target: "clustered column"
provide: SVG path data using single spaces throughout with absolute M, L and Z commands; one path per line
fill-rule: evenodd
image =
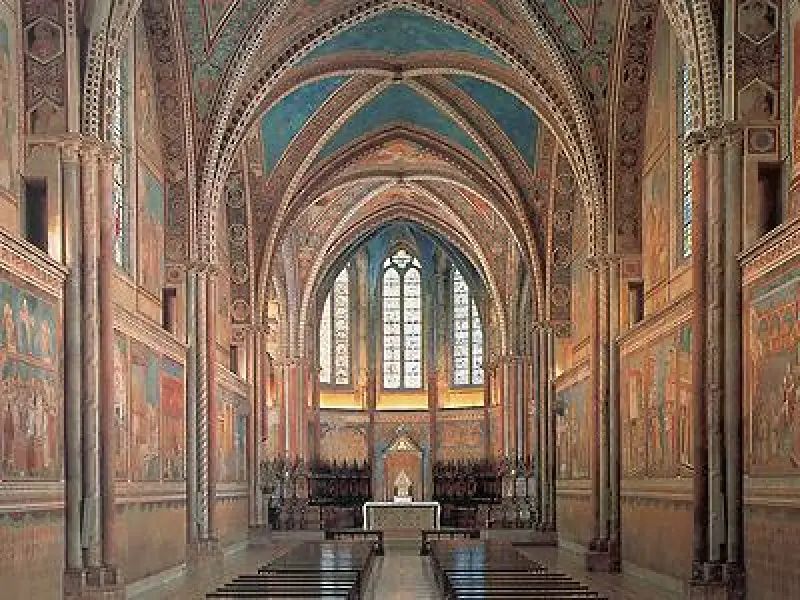
M 610 540 L 610 524 L 612 513 L 617 511 L 611 507 L 611 460 L 610 401 L 612 344 L 611 309 L 611 264 L 615 261 L 607 256 L 594 257 L 590 273 L 593 312 L 590 346 L 592 396 L 592 421 L 593 427 L 591 453 L 591 496 L 593 520 L 593 533 L 587 556 L 587 566 L 588 570 L 613 571 L 618 569 L 618 557 L 612 556 Z
M 692 239 L 693 287 L 693 312 L 692 331 L 694 514 L 693 556 L 690 589 L 692 598 L 707 598 L 717 590 L 725 589 L 736 594 L 744 589 L 742 451 L 742 419 L 741 270 L 738 257 L 742 247 L 742 167 L 743 145 L 741 128 L 734 122 L 721 127 L 694 133 L 690 140 L 692 153 L 692 206 L 694 214 Z
M 64 594 L 66 598 L 79 598 L 99 589 L 107 597 L 122 597 L 125 591 L 116 565 L 114 455 L 113 421 L 114 417 L 113 310 L 111 295 L 114 264 L 113 241 L 112 170 L 116 154 L 113 148 L 93 139 L 70 136 L 61 140 L 67 264 L 69 271 L 65 292 L 65 383 L 66 499 L 65 514 L 66 528 Z

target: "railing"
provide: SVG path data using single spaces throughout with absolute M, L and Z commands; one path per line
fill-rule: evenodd
M 430 555 L 430 540 L 455 539 L 480 539 L 480 530 L 472 528 L 441 528 L 439 529 L 427 529 L 421 530 L 421 540 L 420 555 Z
M 343 529 L 325 529 L 325 540 L 373 540 L 376 555 L 380 556 L 384 555 L 384 532 L 381 530 L 355 528 L 347 528 Z

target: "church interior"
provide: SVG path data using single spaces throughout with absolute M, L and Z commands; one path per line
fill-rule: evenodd
M 667 590 L 608 598 L 787 599 L 800 598 L 800 6 L 793 0 L 0 0 L 0 573 L 0 598 L 145 599 L 166 579 L 182 579 L 252 552 L 310 548 L 325 533 L 406 526 L 478 531 L 481 539 L 508 540 L 574 557 L 579 575 L 612 582 L 634 577 Z M 386 554 L 393 578 L 423 567 L 422 557 Z M 424 597 L 381 592 L 375 598 Z

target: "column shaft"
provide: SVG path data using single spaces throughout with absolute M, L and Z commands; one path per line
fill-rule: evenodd
M 207 275 L 207 283 L 206 298 L 207 306 L 205 315 L 207 320 L 206 333 L 207 373 L 208 384 L 207 395 L 207 437 L 208 441 L 207 464 L 208 480 L 207 523 L 207 539 L 212 540 L 216 538 L 216 523 L 215 519 L 216 507 L 216 495 L 218 471 L 217 408 L 216 375 L 216 349 L 217 345 L 216 334 L 216 287 L 215 274 L 211 270 Z
M 539 374 L 538 403 L 540 464 L 539 485 L 543 528 L 549 531 L 553 509 L 550 504 L 552 499 L 551 488 L 552 484 L 551 477 L 551 466 L 550 462 L 552 458 L 549 451 L 550 443 L 550 408 L 548 391 L 549 385 L 548 367 L 549 363 L 549 348 L 547 327 L 543 326 L 538 331 L 538 370 Z
M 81 341 L 82 317 L 81 289 L 82 285 L 82 234 L 79 159 L 77 148 L 70 147 L 65 149 L 62 159 L 63 199 L 65 214 L 65 249 L 68 272 L 65 284 L 64 301 L 64 319 L 65 459 L 65 564 L 67 570 L 80 570 L 83 566 L 81 539 L 82 475 L 82 442 L 81 419 L 82 383 L 82 345 Z
M 540 336 L 538 328 L 532 334 L 532 423 L 531 433 L 534 479 L 534 509 L 536 514 L 537 526 L 541 527 L 543 522 L 542 501 L 542 481 L 545 467 L 543 459 L 541 433 L 541 420 L 542 416 L 541 407 L 542 398 Z
M 112 181 L 113 157 L 105 151 L 101 156 L 99 172 L 99 238 L 100 242 L 98 259 L 99 373 L 99 393 L 98 404 L 100 429 L 99 446 L 100 490 L 102 505 L 102 550 L 103 564 L 108 567 L 116 564 L 115 518 L 116 514 L 114 470 L 115 454 L 114 442 L 115 420 L 114 352 L 113 291 L 114 251 L 114 211 L 112 201 Z
M 728 137 L 725 152 L 726 159 L 725 170 L 725 212 L 726 216 L 725 231 L 725 337 L 724 358 L 726 477 L 727 527 L 727 562 L 734 571 L 740 572 L 744 569 L 743 496 L 742 399 L 742 299 L 741 295 L 742 277 L 738 256 L 742 248 L 742 209 L 743 205 L 742 168 L 743 147 L 742 132 L 737 129 Z
M 602 401 L 600 391 L 600 329 L 599 324 L 601 317 L 599 307 L 600 283 L 599 268 L 590 269 L 591 311 L 590 356 L 590 374 L 592 417 L 590 456 L 592 535 L 592 539 L 590 543 L 590 550 L 595 550 L 601 533 L 600 524 L 601 513 L 600 504 L 601 486 L 600 473 L 600 440 L 601 418 L 600 405 Z
M 693 580 L 703 580 L 703 566 L 708 558 L 708 478 L 707 425 L 705 383 L 706 327 L 706 270 L 707 258 L 706 235 L 706 198 L 707 155 L 704 147 L 697 147 L 692 162 L 692 213 L 698 217 L 693 220 L 692 243 L 692 328 L 691 343 L 692 365 L 692 389 L 693 485 Z
M 547 531 L 556 531 L 557 485 L 557 468 L 555 416 L 555 389 L 553 385 L 553 375 L 555 371 L 555 332 L 549 326 L 545 336 L 547 349 L 546 354 L 546 370 L 544 374 L 546 406 L 545 411 L 547 431 L 547 458 L 548 504 L 549 508 L 547 524 Z
M 198 447 L 197 425 L 198 405 L 198 348 L 197 325 L 197 274 L 194 268 L 188 268 L 186 275 L 186 325 L 187 329 L 186 374 L 186 404 L 185 408 L 186 420 L 186 490 L 187 496 L 186 507 L 187 544 L 195 544 L 198 539 Z
M 599 369 L 598 378 L 598 411 L 599 485 L 599 533 L 603 548 L 607 548 L 607 543 L 609 535 L 610 499 L 610 485 L 609 476 L 610 472 L 609 413 L 609 352 L 610 348 L 609 329 L 609 278 L 608 263 L 605 259 L 598 267 L 598 297 L 597 302 L 598 308 L 599 358 L 597 365 Z
M 83 250 L 82 303 L 83 307 L 82 336 L 82 353 L 83 397 L 82 409 L 83 431 L 83 504 L 82 535 L 86 566 L 92 568 L 102 567 L 102 551 L 100 503 L 99 426 L 99 383 L 98 379 L 99 341 L 98 266 L 99 242 L 97 196 L 97 158 L 95 149 L 87 148 L 84 153 L 82 168 Z
M 708 161 L 708 229 L 706 233 L 708 242 L 707 305 L 708 315 L 706 348 L 706 386 L 708 401 L 709 434 L 708 439 L 709 467 L 709 561 L 716 563 L 724 561 L 726 553 L 725 545 L 726 531 L 725 521 L 724 424 L 724 372 L 727 368 L 724 362 L 724 310 L 725 306 L 724 289 L 724 254 L 725 216 L 723 202 L 723 157 L 721 137 L 715 133 L 709 144 Z
M 620 266 L 618 260 L 612 260 L 609 265 L 610 294 L 609 309 L 610 316 L 609 329 L 610 350 L 609 355 L 609 479 L 609 499 L 610 503 L 609 518 L 609 535 L 610 549 L 615 566 L 615 571 L 619 569 L 621 504 L 620 490 L 621 484 L 620 415 L 619 347 L 617 340 L 620 328 Z
M 203 270 L 196 274 L 196 338 L 197 342 L 196 351 L 197 398 L 196 407 L 197 457 L 197 510 L 198 540 L 204 540 L 209 538 L 208 507 L 210 502 L 209 489 L 209 455 L 210 451 L 208 435 L 209 431 L 208 413 L 209 399 L 209 378 L 208 373 L 210 368 L 206 344 L 208 339 L 207 296 L 207 272 Z

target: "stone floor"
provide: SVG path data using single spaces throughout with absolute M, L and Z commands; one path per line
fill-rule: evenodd
M 365 591 L 365 600 L 425 600 L 439 598 L 429 560 L 420 556 L 417 542 L 394 540 L 386 542 L 386 556 L 377 559 Z M 268 543 L 259 543 L 226 557 L 216 568 L 183 573 L 166 583 L 129 596 L 137 600 L 201 600 L 206 592 L 228 581 L 238 574 L 255 572 L 258 568 L 284 553 L 301 541 L 283 537 Z M 569 550 L 543 547 L 518 548 L 535 560 L 553 569 L 566 573 L 612 600 L 678 600 L 686 597 L 679 590 L 655 583 L 630 573 L 615 575 L 586 572 L 582 557 Z
M 575 579 L 582 582 L 592 590 L 614 600 L 682 600 L 686 598 L 685 592 L 677 588 L 676 584 L 647 579 L 644 575 L 634 574 L 629 570 L 619 574 L 598 573 L 586 572 L 584 556 L 566 548 L 546 547 L 517 547 L 527 556 L 553 570 L 565 573 Z
M 393 540 L 385 543 L 385 555 L 377 559 L 365 596 L 365 600 L 432 600 L 440 598 L 435 582 L 429 558 L 419 556 L 419 544 L 418 540 L 410 541 Z

